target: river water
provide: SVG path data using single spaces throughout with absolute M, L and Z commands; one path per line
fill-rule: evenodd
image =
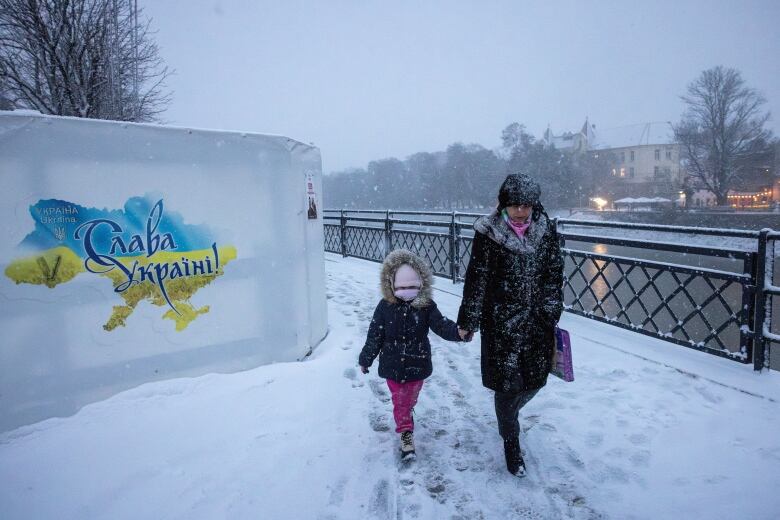
M 644 248 L 567 240 L 566 248 L 575 252 L 567 256 L 566 269 L 568 283 L 565 289 L 566 303 L 575 309 L 610 318 L 661 335 L 713 349 L 739 353 L 741 344 L 740 329 L 748 318 L 744 287 L 740 281 L 728 279 L 727 273 L 741 274 L 749 268 L 743 255 L 756 251 L 758 240 L 685 234 L 686 235 L 641 231 L 632 231 L 564 226 L 561 231 L 600 237 L 619 237 L 649 242 L 656 241 L 733 250 L 733 256 L 726 257 L 670 252 L 653 249 L 651 244 Z M 608 261 L 583 259 L 575 251 L 589 252 L 610 257 L 623 257 L 672 265 L 668 266 L 633 266 L 618 259 Z M 675 266 L 686 266 L 718 271 L 714 273 L 684 273 Z M 773 262 L 773 280 L 780 280 L 780 262 Z M 775 319 L 771 328 L 775 332 L 780 328 L 780 320 Z M 772 303 L 779 305 L 780 300 L 774 298 Z M 771 365 L 780 365 L 780 359 Z M 753 329 L 752 320 L 747 327 Z

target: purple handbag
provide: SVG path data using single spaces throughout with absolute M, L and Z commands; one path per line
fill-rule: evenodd
M 555 346 L 553 358 L 552 369 L 550 373 L 566 382 L 570 382 L 574 381 L 573 367 L 571 349 L 571 345 L 569 332 L 556 326 L 555 331 Z

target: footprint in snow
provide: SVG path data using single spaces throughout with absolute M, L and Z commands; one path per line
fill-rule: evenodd
M 369 413 L 369 421 L 372 429 L 377 432 L 389 432 L 391 429 L 387 415 L 381 414 L 381 415 L 374 412 Z
M 588 447 L 592 448 L 596 448 L 600 446 L 603 442 L 604 437 L 602 433 L 593 431 L 587 433 L 585 437 L 585 442 Z
M 346 477 L 342 477 L 337 480 L 334 486 L 330 486 L 330 493 L 328 503 L 328 505 L 333 506 L 339 506 L 343 503 L 344 499 L 346 485 L 348 480 Z
M 624 370 L 620 369 L 614 369 L 603 376 L 604 378 L 609 380 L 616 381 L 624 379 L 628 377 L 628 373 Z
M 614 459 L 622 460 L 626 458 L 626 451 L 619 447 L 615 447 L 610 449 L 605 452 L 605 456 Z
M 630 482 L 629 474 L 622 468 L 618 466 L 607 464 L 600 460 L 594 460 L 589 465 L 588 470 L 591 475 L 591 479 L 597 483 L 602 484 L 608 482 L 615 482 L 625 484 Z
M 452 417 L 450 408 L 446 406 L 442 406 L 438 411 L 439 419 L 442 424 L 448 424 L 452 421 Z
M 698 386 L 694 389 L 707 401 L 714 404 L 720 404 L 723 400 L 722 396 L 718 394 L 712 392 L 704 386 Z
M 526 416 L 520 415 L 519 420 L 522 433 L 524 434 L 526 433 L 539 423 L 540 416 L 535 414 Z M 541 426 L 547 431 L 551 431 L 544 427 L 545 425 L 552 426 L 546 423 Z M 554 426 L 553 429 L 554 432 Z
M 385 479 L 381 479 L 374 487 L 370 502 L 370 511 L 380 518 L 389 518 L 389 514 L 391 510 L 391 506 L 390 502 L 391 496 L 389 482 Z
M 513 510 L 512 518 L 520 520 L 545 520 L 544 515 L 532 508 L 525 506 L 519 506 Z
M 391 397 L 383 384 L 379 380 L 375 379 L 369 379 L 369 385 L 373 395 L 383 403 L 388 403 L 391 401 Z
M 638 467 L 648 467 L 651 455 L 650 451 L 646 450 L 641 450 L 634 453 L 629 457 L 629 460 L 633 466 Z
M 565 404 L 559 400 L 546 400 L 539 403 L 538 402 L 538 406 L 543 409 L 558 409 L 562 410 L 568 408 Z

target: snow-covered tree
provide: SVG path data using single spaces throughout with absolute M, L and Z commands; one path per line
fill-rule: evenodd
M 446 194 L 439 188 L 443 184 L 445 159 L 443 154 L 420 152 L 409 156 L 405 162 L 409 174 L 410 186 L 413 190 L 417 203 L 414 209 L 442 207 Z
M 170 101 L 170 94 L 164 91 L 164 82 L 169 73 L 158 53 L 158 48 L 152 37 L 149 20 L 139 22 L 141 13 L 135 0 L 0 0 L 0 73 L 4 93 L 13 107 L 35 109 L 47 114 L 129 121 L 155 121 Z
M 559 150 L 536 139 L 521 124 L 512 123 L 503 130 L 502 135 L 503 150 L 507 157 L 507 173 L 524 172 L 536 180 L 542 188 L 543 202 L 548 208 L 562 208 L 583 204 L 591 194 L 598 193 L 603 184 L 601 181 L 608 170 L 606 160 L 587 154 L 573 154 Z
M 687 107 L 681 121 L 675 128 L 675 134 L 681 146 L 687 171 L 699 184 L 712 192 L 716 197 L 718 205 L 728 205 L 728 193 L 748 170 L 767 159 L 767 155 L 770 151 L 771 133 L 765 126 L 770 114 L 762 109 L 766 99 L 755 90 L 746 86 L 740 72 L 734 69 L 717 66 L 704 71 L 688 86 L 687 94 L 681 97 Z

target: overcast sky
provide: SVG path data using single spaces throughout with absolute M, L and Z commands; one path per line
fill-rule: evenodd
M 626 1 L 381 1 L 139 0 L 151 18 L 164 61 L 177 72 L 169 81 L 175 97 L 164 118 L 175 125 L 281 134 L 321 147 L 324 172 L 364 166 L 371 160 L 393 156 L 402 159 L 415 152 L 444 150 L 451 142 L 479 143 L 491 149 L 499 145 L 501 130 L 512 121 L 523 123 L 538 137 L 549 124 L 555 132 L 580 129 L 586 115 L 599 129 L 652 121 L 678 121 L 682 109 L 679 95 L 701 70 L 719 64 L 739 68 L 747 82 L 764 94 L 773 117 L 770 126 L 780 134 L 780 1 L 647 1 L 639 5 Z

